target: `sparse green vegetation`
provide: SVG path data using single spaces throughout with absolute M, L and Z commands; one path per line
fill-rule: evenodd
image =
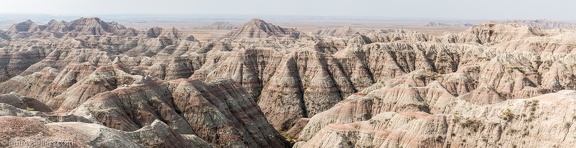
M 460 125 L 465 128 L 470 128 L 472 131 L 477 132 L 480 128 L 481 126 L 482 128 L 483 124 L 481 121 L 473 119 L 467 119 L 465 120 L 463 121 L 465 122 L 461 122 Z
M 530 111 L 536 111 L 537 108 L 539 104 L 539 101 L 537 100 L 534 100 L 530 101 L 525 101 L 525 103 L 524 107 L 526 108 L 530 108 Z
M 461 116 L 459 115 L 454 115 L 452 120 L 453 120 L 454 123 L 456 123 L 460 122 L 461 118 Z
M 298 141 L 299 141 L 298 139 L 294 139 L 289 136 L 286 132 L 280 132 L 281 136 L 283 136 L 290 144 L 290 146 L 292 146 Z
M 424 81 L 428 79 L 429 80 L 435 80 L 439 77 L 437 73 L 433 72 L 424 72 L 426 73 L 416 74 L 415 77 L 416 79 Z
M 535 111 L 537 110 L 539 102 L 537 101 L 539 100 L 533 100 L 529 101 L 525 101 L 524 107 L 530 111 L 530 114 L 528 118 L 523 121 L 530 122 L 534 119 L 535 115 Z
M 440 142 L 440 143 L 444 141 L 444 138 L 441 136 L 437 136 L 435 139 L 436 142 Z
M 500 118 L 509 122 L 512 121 L 515 115 L 512 113 L 510 109 L 507 109 L 503 111 L 502 112 L 500 116 Z
M 484 142 L 488 142 L 489 141 L 487 137 L 486 136 L 482 136 L 482 141 Z
M 100 80 L 96 79 L 91 79 L 89 80 L 88 80 L 90 84 L 97 84 L 101 82 Z
M 515 71 L 516 70 L 522 73 L 524 73 L 525 69 L 524 71 L 524 67 L 520 66 L 509 66 L 505 68 L 506 70 L 506 72 L 511 73 Z
M 510 129 L 510 131 L 509 129 L 510 133 L 514 134 L 518 132 L 518 130 L 514 129 Z

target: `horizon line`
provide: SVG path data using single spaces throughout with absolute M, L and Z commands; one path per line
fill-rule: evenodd
M 498 21 L 521 20 L 544 20 L 566 22 L 576 22 L 576 20 L 562 19 L 551 19 L 547 18 L 531 19 L 524 19 L 520 18 L 516 19 L 510 19 L 466 18 L 454 18 L 432 17 L 411 17 L 389 16 L 340 16 L 332 15 L 334 16 L 326 15 L 298 15 L 276 14 L 212 14 L 190 13 L 125 13 L 103 14 L 58 14 L 36 13 L 22 13 L 4 12 L 0 12 L 0 19 L 7 17 L 14 19 L 26 19 L 24 18 L 17 18 L 20 16 L 13 16 L 17 15 L 39 17 L 45 16 L 56 17 L 48 19 L 55 19 L 59 17 L 73 18 L 90 17 L 106 18 L 110 17 L 111 19 L 123 17 L 138 19 L 154 19 L 160 20 L 164 19 L 168 20 L 175 19 L 210 19 L 204 17 L 214 17 L 211 19 L 249 19 L 254 18 L 277 19 L 308 19 L 315 20 L 313 19 L 324 20 L 363 20 L 386 21 L 477 21 Z M 141 18 L 143 17 L 162 17 L 160 18 Z M 9 16 L 2 16 L 4 15 L 11 15 Z M 236 18 L 229 18 L 234 17 Z

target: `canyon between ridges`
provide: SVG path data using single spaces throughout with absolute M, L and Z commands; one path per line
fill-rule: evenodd
M 259 19 L 252 19 L 236 27 L 231 24 L 219 23 L 205 28 L 229 30 L 225 34 L 199 39 L 188 32 L 172 28 L 153 27 L 142 29 L 127 27 L 117 22 L 107 22 L 98 18 L 80 18 L 69 22 L 53 20 L 45 24 L 38 24 L 30 20 L 15 24 L 0 33 L 0 147 L 275 147 L 314 148 L 335 147 L 571 147 L 576 144 L 576 34 L 575 25 L 549 21 L 511 21 L 458 25 L 430 22 L 425 27 L 467 27 L 461 31 L 433 35 L 407 29 L 370 29 L 341 26 L 308 31 L 275 25 Z

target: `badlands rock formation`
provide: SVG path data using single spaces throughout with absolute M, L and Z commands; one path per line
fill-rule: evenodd
M 74 122 L 64 122 L 48 123 L 40 119 L 25 117 L 0 116 L 0 124 L 3 128 L 0 131 L 1 139 L 0 139 L 2 147 L 63 147 L 67 148 L 82 147 L 127 147 L 131 148 L 148 147 L 212 147 L 210 144 L 194 135 L 181 135 L 171 129 L 161 121 L 157 120 L 150 124 L 138 130 L 129 132 L 116 130 L 97 124 Z
M 548 29 L 576 29 L 576 24 L 574 23 L 564 22 L 552 21 L 543 19 L 541 20 L 518 20 L 502 21 L 502 23 L 512 23 L 524 25 L 541 28 Z
M 232 30 L 238 28 L 239 26 L 229 22 L 215 22 L 206 26 L 201 27 L 197 27 L 196 29 L 209 30 Z
M 473 24 L 469 23 L 452 23 L 436 22 L 430 22 L 426 23 L 423 27 L 470 27 L 474 26 Z
M 301 33 L 292 28 L 284 28 L 264 22 L 263 20 L 257 19 L 252 19 L 241 27 L 232 32 L 228 35 L 227 36 L 229 39 L 234 40 L 244 38 L 259 38 L 278 37 L 282 37 L 299 38 Z
M 28 21 L 16 24 L 5 31 L 0 31 L 0 122 L 0 147 L 288 147 L 570 147 L 576 143 L 573 123 L 575 119 L 576 57 L 576 31 L 561 29 L 548 29 L 518 24 L 489 22 L 474 26 L 460 33 L 434 36 L 407 30 L 331 28 L 310 32 L 276 26 L 259 19 L 253 19 L 222 38 L 202 42 L 178 29 L 154 27 L 140 31 L 114 22 L 106 22 L 97 18 L 82 18 L 70 22 L 53 20 L 43 25 Z
M 350 27 L 346 26 L 345 27 L 335 28 L 329 28 L 318 30 L 315 32 L 313 33 L 316 35 L 330 37 L 328 36 L 345 37 L 350 36 L 356 34 L 354 33 L 358 32 Z

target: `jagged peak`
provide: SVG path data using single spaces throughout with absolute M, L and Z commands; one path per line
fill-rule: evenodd
M 148 29 L 147 32 L 146 31 L 148 37 L 155 38 L 157 37 L 162 33 L 163 29 L 163 28 L 156 26 L 153 27 Z
M 546 33 L 542 28 L 530 26 L 522 24 L 514 23 L 508 23 L 490 22 L 487 22 L 480 24 L 469 29 L 474 30 L 491 30 L 504 32 L 513 33 L 526 33 L 537 36 L 542 36 L 546 34 Z
M 53 24 L 58 23 L 58 21 L 54 19 L 52 19 L 46 24 Z
M 512 22 L 502 22 L 490 21 L 486 21 L 488 22 L 481 23 L 472 27 L 472 29 L 475 28 L 519 28 L 523 27 L 532 28 L 529 26 L 520 24 Z
M 29 19 L 26 21 L 14 24 L 8 29 L 7 33 L 11 33 L 14 34 L 20 32 L 28 32 L 33 31 L 38 29 L 38 25 L 34 22 L 31 20 Z
M 267 31 L 271 31 L 270 29 L 279 27 L 266 22 L 263 20 L 256 18 L 254 18 L 249 21 L 250 22 L 245 23 L 242 27 L 244 29 L 252 28 L 256 28 Z
M 196 41 L 196 38 L 192 35 L 188 35 L 185 39 L 185 40 L 190 41 Z
M 29 19 L 27 20 L 26 21 L 14 24 L 13 26 L 24 25 L 28 25 L 37 24 L 35 22 Z
M 294 29 L 288 28 L 283 28 L 279 26 L 274 25 L 270 23 L 265 22 L 265 21 L 260 19 L 254 18 L 249 21 L 242 26 L 242 27 L 237 29 L 229 34 L 227 38 L 233 39 L 231 40 L 242 38 L 257 38 L 280 37 L 289 37 L 298 38 L 299 34 L 299 32 Z
M 101 22 L 102 20 L 100 18 L 96 17 L 88 17 L 84 18 L 86 17 L 82 17 L 76 20 L 73 21 L 92 21 Z
M 108 26 L 108 24 L 100 19 L 101 18 L 95 17 L 91 17 L 87 18 L 81 17 L 81 18 L 71 21 L 69 25 L 71 27 L 87 27 L 84 25 L 97 25 L 103 27 Z
M 455 36 L 453 35 L 446 35 L 446 39 L 450 42 L 464 42 L 484 44 L 488 44 L 490 45 L 498 43 L 506 42 L 512 40 L 519 39 L 536 36 L 546 36 L 550 34 L 548 31 L 538 27 L 534 27 L 522 24 L 514 23 L 504 23 L 492 21 L 488 21 L 474 26 L 459 34 Z
M 123 63 L 120 59 L 119 57 L 115 57 L 115 58 L 112 63 L 115 64 L 123 64 Z
M 6 33 L 6 31 L 0 29 L 0 39 L 9 40 L 10 38 Z M 2 46 L 1 42 L 0 44 L 0 48 Z
M 253 18 L 247 23 L 267 23 L 265 21 L 258 18 Z
M 357 32 L 355 33 L 354 33 L 353 37 L 349 39 L 349 44 L 352 44 L 363 45 L 372 43 L 372 41 L 366 36 L 358 32 Z

